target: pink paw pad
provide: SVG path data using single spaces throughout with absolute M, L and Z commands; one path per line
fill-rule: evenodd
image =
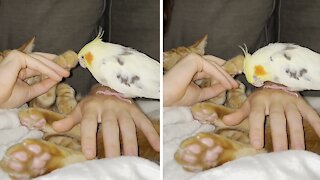
M 23 170 L 23 165 L 18 162 L 9 162 L 9 167 L 14 170 L 16 171 L 20 171 Z
M 205 159 L 202 159 L 206 162 L 210 163 L 217 160 L 220 154 L 223 150 L 220 146 L 217 146 L 212 149 L 207 151 L 204 156 L 203 158 Z
M 14 157 L 20 161 L 24 162 L 28 160 L 28 157 L 26 153 L 22 151 L 21 152 L 17 152 L 13 154 L 13 158 Z
M 210 110 L 203 109 L 202 111 L 198 112 L 194 112 L 193 114 L 194 118 L 198 120 L 202 123 L 207 123 L 207 122 L 211 123 L 218 119 L 218 117 L 216 113 L 214 112 L 208 111 Z
M 29 128 L 30 129 L 40 129 L 44 127 L 46 123 L 46 120 L 43 118 L 39 119 L 41 118 L 35 115 L 31 115 L 28 117 L 20 117 L 20 120 L 21 124 Z
M 201 147 L 197 144 L 192 144 L 188 146 L 187 145 L 186 150 L 187 150 L 195 154 L 199 154 L 201 151 Z
M 46 122 L 46 120 L 44 119 L 42 119 L 37 122 L 33 124 L 33 127 L 39 129 L 45 126 Z
M 192 163 L 196 162 L 197 161 L 197 157 L 191 154 L 190 154 L 184 153 L 186 154 L 182 154 L 182 159 L 187 162 Z
M 39 145 L 33 144 L 31 144 L 27 146 L 28 150 L 29 150 L 34 153 L 37 154 L 39 154 L 41 151 L 41 147 Z
M 41 156 L 37 157 L 34 158 L 32 163 L 32 167 L 37 169 L 41 169 L 41 168 L 45 167 L 45 166 L 47 162 L 51 157 L 50 154 L 46 153 L 42 154 Z
M 214 146 L 214 141 L 210 138 L 201 138 L 200 141 L 201 143 L 206 145 L 206 146 L 210 147 Z
M 186 140 L 180 145 L 180 149 L 176 152 L 175 157 L 178 163 L 182 165 L 186 170 L 196 172 L 211 168 L 217 166 L 219 163 L 219 159 L 223 153 L 224 149 L 220 144 L 220 142 L 215 135 L 207 133 L 201 133 L 196 136 L 192 138 Z

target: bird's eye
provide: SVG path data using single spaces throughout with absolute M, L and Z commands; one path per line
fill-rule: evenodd
M 81 58 L 84 59 L 84 56 L 82 54 Z

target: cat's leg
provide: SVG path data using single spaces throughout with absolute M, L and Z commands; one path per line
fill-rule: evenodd
M 49 132 L 53 130 L 51 130 L 51 125 L 53 122 L 64 118 L 65 116 L 61 114 L 48 110 L 40 108 L 28 108 L 20 111 L 18 115 L 20 120 L 20 123 L 30 129 L 35 129 L 40 130 L 45 132 Z
M 246 89 L 244 84 L 239 81 L 238 80 L 239 86 L 239 87 L 235 89 L 232 89 L 227 91 L 227 96 L 225 104 L 225 106 L 233 109 L 237 109 L 241 107 L 242 104 L 246 101 L 247 97 L 246 92 L 245 94 Z
M 55 132 L 52 126 L 53 122 L 60 120 L 64 118 L 66 116 L 49 110 L 38 108 L 28 108 L 19 112 L 19 116 L 20 122 L 22 125 L 26 126 L 30 129 L 37 129 L 43 131 L 47 135 L 53 134 L 57 134 L 56 130 Z M 75 126 L 72 129 L 65 133 L 58 133 L 61 134 L 66 134 L 72 137 L 76 138 L 80 138 L 80 126 L 79 124 Z
M 76 97 L 75 96 L 75 92 L 73 88 L 69 85 L 64 83 L 59 83 L 56 90 L 56 97 L 57 95 L 56 102 L 56 111 L 62 114 L 68 114 L 76 107 L 77 103 Z
M 75 51 L 68 50 L 70 51 L 67 51 L 63 53 L 57 57 L 53 60 L 55 63 L 59 65 L 65 69 L 69 70 L 73 68 L 77 65 L 78 61 L 77 53 L 73 52 Z
M 203 123 L 213 123 L 217 120 L 221 120 L 223 116 L 231 113 L 235 111 L 234 110 L 230 108 L 224 107 L 226 106 L 218 105 L 213 103 L 207 102 L 200 102 L 202 103 L 198 103 L 192 106 L 191 111 L 193 115 L 194 119 L 198 120 Z
M 45 93 L 35 98 L 29 102 L 29 106 L 33 107 L 37 107 L 41 108 L 50 109 L 55 102 L 56 98 L 56 86 L 53 86 Z
M 45 141 L 38 139 L 27 139 L 22 142 L 11 147 L 7 150 L 3 158 L 0 163 L 3 170 L 7 172 L 12 178 L 21 179 L 28 179 L 42 175 L 72 163 L 81 162 L 86 160 L 82 153 L 79 151 L 74 151 L 70 149 L 62 147 L 50 142 Z
M 243 71 L 244 56 L 242 55 L 238 55 L 230 59 L 222 66 L 225 71 L 232 76 L 234 76 L 238 74 L 241 74 Z
M 227 138 L 223 136 L 212 133 L 200 133 L 193 137 L 188 138 L 181 143 L 179 149 L 176 151 L 175 156 L 176 161 L 183 166 L 184 169 L 195 172 L 201 171 L 218 166 L 226 162 L 245 156 L 257 154 L 263 151 L 258 151 L 247 144 L 241 143 L 237 141 Z

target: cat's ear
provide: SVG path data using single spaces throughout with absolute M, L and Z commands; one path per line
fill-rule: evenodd
M 206 54 L 205 53 L 205 48 L 207 44 L 207 40 L 208 36 L 207 33 L 205 36 L 200 39 L 192 45 L 190 46 L 192 47 L 196 49 L 197 49 L 198 53 L 202 55 Z
M 32 53 L 32 52 L 34 48 L 35 42 L 34 44 L 35 40 L 35 37 L 32 38 L 32 39 L 26 42 L 19 48 L 18 49 L 18 50 L 27 54 Z
M 169 55 L 169 53 L 167 52 L 163 52 L 163 60 L 166 61 L 168 59 Z

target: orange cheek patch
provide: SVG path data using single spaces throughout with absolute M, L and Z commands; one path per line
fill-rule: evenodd
M 87 52 L 89 53 L 86 53 L 84 57 L 88 64 L 91 65 L 92 62 L 94 57 L 93 56 L 91 52 Z
M 266 72 L 263 66 L 259 65 L 255 66 L 255 71 L 254 72 L 256 76 L 262 76 L 266 74 Z

